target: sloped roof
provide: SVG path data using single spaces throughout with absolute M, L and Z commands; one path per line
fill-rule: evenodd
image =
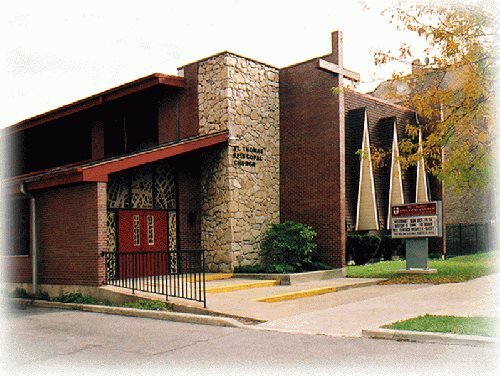
M 16 186 L 23 184 L 27 185 L 28 190 L 34 190 L 47 188 L 67 184 L 83 182 L 107 182 L 109 174 L 136 167 L 145 164 L 150 163 L 223 143 L 228 140 L 228 132 L 221 132 L 213 134 L 188 138 L 179 141 L 162 144 L 151 148 L 128 154 L 94 161 L 88 161 L 49 169 L 15 177 L 5 180 L 4 185 L 11 188 L 16 191 Z
M 154 73 L 110 89 L 44 113 L 24 120 L 5 129 L 4 132 L 8 134 L 24 130 L 37 126 L 71 115 L 75 114 L 124 97 L 157 86 L 166 86 L 180 88 L 184 88 L 184 78 L 175 76 L 158 73 Z

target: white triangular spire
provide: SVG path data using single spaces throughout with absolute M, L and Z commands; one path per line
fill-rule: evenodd
M 360 174 L 358 192 L 357 208 L 356 225 L 355 230 L 379 230 L 376 202 L 374 181 L 370 148 L 367 113 L 365 109 L 362 144 L 362 157 L 360 161 Z
M 399 151 L 397 131 L 396 121 L 394 121 L 393 140 L 392 144 L 390 176 L 389 195 L 388 213 L 387 220 L 387 229 L 390 229 L 391 213 L 391 206 L 404 204 L 404 195 L 403 188 L 401 167 L 399 159 Z
M 418 161 L 417 166 L 416 191 L 416 203 L 427 202 L 429 201 L 428 192 L 427 180 L 424 161 L 423 155 L 422 134 L 421 129 L 419 129 L 419 144 L 417 153 L 421 156 Z

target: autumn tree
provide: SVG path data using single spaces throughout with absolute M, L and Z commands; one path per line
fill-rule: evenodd
M 413 65 L 412 75 L 395 74 L 383 96 L 417 111 L 424 137 L 422 154 L 418 153 L 418 127 L 407 125 L 407 137 L 401 141 L 400 148 L 402 166 L 414 165 L 423 156 L 428 171 L 443 180 L 448 187 L 461 188 L 465 187 L 483 188 L 489 184 L 488 175 L 493 157 L 493 105 L 494 101 L 496 13 L 494 7 L 485 3 L 468 4 L 408 3 L 400 1 L 383 12 L 398 29 L 415 33 L 427 43 L 423 56 L 417 56 L 422 60 L 415 60 L 414 52 L 409 44 L 402 44 L 396 54 L 386 51 L 378 51 L 375 55 L 376 64 L 385 64 L 393 60 L 403 61 Z M 383 150 L 374 150 L 372 155 L 380 160 L 388 153 Z

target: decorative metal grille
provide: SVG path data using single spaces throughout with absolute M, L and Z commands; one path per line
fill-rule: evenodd
M 177 238 L 176 234 L 177 230 L 176 212 L 168 212 L 168 227 L 169 251 L 175 251 L 177 248 Z M 177 254 L 172 253 L 170 259 L 170 266 L 173 273 L 177 273 L 178 268 L 177 267 Z
M 115 211 L 108 211 L 107 216 L 107 248 L 109 252 L 117 251 L 116 250 L 116 222 L 117 216 Z
M 107 202 L 108 208 L 129 208 L 129 182 L 127 174 L 121 173 L 123 174 L 115 174 L 109 181 L 107 188 Z
M 155 204 L 157 208 L 164 209 L 172 209 L 176 207 L 175 175 L 174 169 L 166 162 L 164 162 L 156 167 L 155 176 L 155 187 L 156 191 Z
M 148 245 L 154 245 L 155 240 L 154 227 L 154 216 L 150 215 L 147 216 L 148 235 Z
M 169 250 L 175 250 L 177 247 L 176 237 L 177 227 L 177 223 L 176 212 L 169 212 L 168 215 L 168 230 L 169 246 Z
M 134 215 L 133 218 L 133 242 L 134 246 L 139 246 L 140 244 L 140 220 L 139 215 Z
M 166 160 L 157 164 L 143 166 L 127 171 L 121 173 L 113 174 L 109 181 L 107 191 L 107 203 L 109 209 L 164 209 L 172 210 L 176 209 L 176 175 L 175 170 Z M 108 211 L 107 231 L 108 251 L 117 251 L 117 240 L 116 227 L 117 219 L 115 211 Z M 168 228 L 169 250 L 175 250 L 177 246 L 176 212 L 171 211 L 168 215 Z
M 139 209 L 153 209 L 153 187 L 152 170 L 150 166 L 144 166 L 139 169 L 135 170 L 132 175 L 131 191 L 132 197 L 132 208 Z

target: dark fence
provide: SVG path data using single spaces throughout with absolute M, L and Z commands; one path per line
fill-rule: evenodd
M 203 250 L 179 250 L 175 251 L 151 251 L 129 252 L 102 252 L 105 262 L 105 284 L 120 287 L 132 289 L 133 294 L 136 290 L 164 295 L 168 297 L 175 297 L 203 302 L 206 308 L 205 279 L 205 262 Z
M 447 256 L 452 256 L 472 254 L 480 252 L 484 252 L 492 250 L 494 232 L 493 225 L 486 223 L 481 224 L 450 224 L 446 225 L 446 252 Z

